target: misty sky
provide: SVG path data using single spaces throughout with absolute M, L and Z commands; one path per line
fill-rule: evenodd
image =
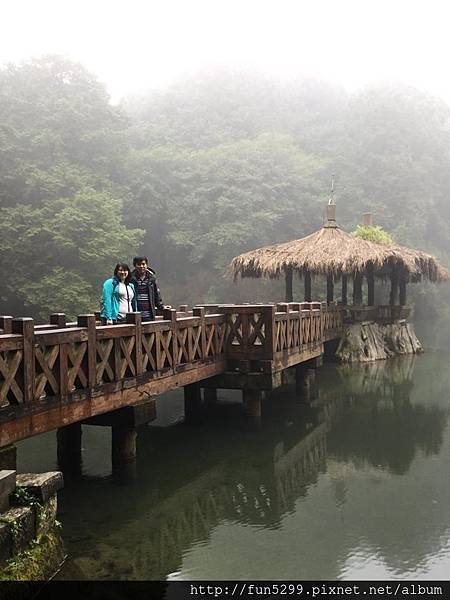
M 48 53 L 60 54 L 82 63 L 105 83 L 115 100 L 126 94 L 164 86 L 187 75 L 215 66 L 253 70 L 274 75 L 283 79 L 314 77 L 341 84 L 350 91 L 371 83 L 395 80 L 414 85 L 444 98 L 450 103 L 450 79 L 448 65 L 450 45 L 445 1 L 423 0 L 189 0 L 1 0 L 0 45 L 0 63 L 13 62 Z

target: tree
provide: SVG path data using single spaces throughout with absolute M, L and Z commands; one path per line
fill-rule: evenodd
M 11 313 L 25 312 L 39 318 L 48 318 L 48 311 L 65 312 L 72 317 L 78 312 L 85 311 L 93 312 L 97 309 L 102 280 L 111 275 L 115 262 L 128 258 L 139 247 L 143 233 L 140 229 L 129 230 L 121 222 L 122 202 L 106 193 L 97 192 L 91 188 L 83 188 L 70 198 L 51 199 L 36 207 L 29 205 L 18 205 L 4 210 L 4 222 L 5 232 L 0 241 L 0 264 L 4 273 L 8 272 L 2 291 L 2 298 Z
M 0 153 L 1 159 L 0 176 L 6 185 L 0 186 L 0 205 L 9 206 L 22 202 L 38 202 L 53 193 L 58 194 L 59 190 L 53 190 L 51 185 L 62 185 L 68 170 L 74 169 L 83 174 L 99 189 L 118 182 L 121 176 L 121 159 L 126 149 L 126 138 L 124 132 L 128 124 L 124 114 L 110 104 L 104 86 L 97 82 L 96 78 L 79 65 L 58 57 L 51 56 L 26 62 L 18 66 L 10 65 L 0 69 Z
M 355 237 L 376 243 L 381 245 L 392 244 L 393 240 L 389 233 L 387 233 L 381 226 L 376 226 L 358 225 L 355 231 L 351 232 Z

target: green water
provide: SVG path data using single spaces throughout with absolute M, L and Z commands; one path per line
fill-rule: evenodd
M 219 392 L 219 404 L 207 410 L 203 424 L 191 427 L 182 423 L 183 401 L 180 391 L 158 399 L 158 421 L 139 432 L 136 472 L 111 476 L 109 429 L 83 426 L 83 456 L 82 475 L 67 474 L 65 488 L 60 494 L 60 515 L 68 556 L 59 578 L 134 579 L 393 579 L 397 578 L 448 579 L 450 564 L 450 435 L 448 419 L 450 407 L 450 356 L 431 352 L 419 357 L 407 357 L 360 367 L 345 368 L 329 365 L 318 370 L 319 396 L 312 407 L 301 406 L 293 388 L 283 390 L 264 399 L 261 430 L 249 431 L 244 422 L 237 392 Z M 19 471 L 41 471 L 57 469 L 54 432 L 19 444 Z

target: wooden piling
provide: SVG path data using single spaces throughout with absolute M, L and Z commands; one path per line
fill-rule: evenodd
M 82 452 L 82 427 L 80 422 L 74 423 L 57 429 L 56 435 L 57 441 L 57 458 L 58 464 L 61 470 L 75 474 L 81 474 Z
M 185 416 L 185 420 L 189 422 L 197 421 L 200 416 L 202 407 L 201 390 L 199 381 L 194 383 L 184 386 L 184 400 Z
M 136 443 L 137 433 L 136 429 L 132 427 L 127 427 L 119 424 L 112 426 L 112 445 L 111 450 L 112 464 L 113 468 L 132 462 L 136 459 Z

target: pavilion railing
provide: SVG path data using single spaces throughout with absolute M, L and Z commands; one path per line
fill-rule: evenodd
M 14 319 L 5 317 L 0 320 L 4 333 L 0 335 L 0 407 L 3 413 L 10 406 L 77 398 L 92 393 L 109 392 L 169 376 L 215 362 L 222 362 L 225 371 L 226 360 L 259 360 L 272 361 L 281 356 L 323 343 L 329 333 L 342 327 L 342 309 L 317 303 L 291 303 L 276 305 L 222 305 L 211 307 L 197 307 L 190 311 L 178 312 L 167 308 L 161 320 L 142 323 L 140 313 L 129 313 L 126 324 L 101 326 L 94 315 L 80 315 L 76 324 L 64 324 L 62 317 L 47 326 L 36 326 L 31 318 Z
M 373 321 L 383 323 L 389 323 L 396 320 L 407 319 L 410 317 L 412 310 L 410 306 L 390 305 L 384 305 L 366 306 L 368 305 L 355 306 L 351 305 L 345 307 L 347 313 L 349 318 L 347 320 L 351 322 Z
M 379 321 L 388 323 L 397 320 L 407 319 L 410 318 L 412 311 L 412 307 L 408 306 L 390 305 L 378 305 L 377 308 L 378 309 L 377 320 Z

